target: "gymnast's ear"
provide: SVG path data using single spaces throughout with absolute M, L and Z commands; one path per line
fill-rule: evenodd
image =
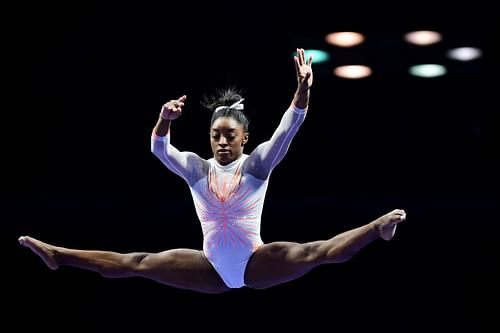
M 241 145 L 242 146 L 244 146 L 248 141 L 249 137 L 249 133 L 247 132 L 246 132 L 243 137 L 243 139 Z

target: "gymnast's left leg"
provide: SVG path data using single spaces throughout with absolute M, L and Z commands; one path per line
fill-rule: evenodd
M 310 243 L 277 242 L 265 244 L 258 248 L 248 262 L 245 274 L 245 282 L 248 287 L 258 289 L 263 289 L 299 278 L 317 266 L 330 263 L 341 263 L 350 259 L 361 249 L 376 239 L 390 240 L 394 235 L 397 224 L 405 220 L 406 214 L 404 210 L 396 209 L 363 226 L 344 232 L 328 240 L 309 242 Z
M 43 260 L 49 268 L 55 270 L 62 266 L 71 266 L 100 273 L 103 277 L 114 278 L 143 277 L 163 284 L 178 288 L 192 290 L 205 293 L 221 293 L 229 290 L 202 251 L 184 248 L 167 250 L 157 253 L 138 252 L 124 253 L 109 251 L 73 249 L 49 244 L 28 236 L 22 236 L 18 239 L 20 244 L 30 249 Z

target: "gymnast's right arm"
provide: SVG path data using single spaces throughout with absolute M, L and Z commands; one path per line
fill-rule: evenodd
M 183 106 L 186 99 L 184 95 L 176 100 L 171 100 L 163 105 L 157 122 L 153 129 L 151 137 L 151 152 L 160 159 L 163 164 L 171 171 L 183 178 L 189 184 L 193 184 L 203 176 L 203 165 L 207 162 L 196 154 L 191 152 L 182 152 L 170 144 L 170 126 L 172 121 L 176 119 L 181 115 Z

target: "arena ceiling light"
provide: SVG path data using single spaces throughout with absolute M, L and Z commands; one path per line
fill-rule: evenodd
M 341 47 L 352 47 L 360 44 L 364 42 L 365 38 L 361 33 L 355 32 L 333 32 L 335 33 L 330 33 L 325 36 L 325 41 L 330 44 Z
M 414 76 L 426 78 L 432 78 L 441 76 L 446 74 L 447 70 L 445 66 L 437 64 L 418 64 L 420 65 L 415 65 L 410 67 L 409 69 L 409 73 Z
M 471 61 L 479 58 L 482 56 L 482 52 L 480 49 L 473 47 L 460 47 L 458 48 L 450 49 L 446 54 L 448 58 L 459 61 Z
M 442 36 L 439 32 L 427 30 L 421 30 L 419 31 L 414 31 L 406 33 L 404 36 L 405 41 L 411 44 L 422 46 L 430 45 L 438 43 L 442 40 Z
M 360 79 L 365 78 L 371 75 L 372 74 L 372 70 L 370 67 L 362 65 L 346 65 L 344 66 L 339 66 L 334 69 L 334 74 L 339 77 L 349 79 Z

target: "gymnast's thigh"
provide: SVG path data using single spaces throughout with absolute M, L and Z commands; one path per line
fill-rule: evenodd
M 180 288 L 191 289 L 206 292 L 221 292 L 229 290 L 202 251 L 189 249 L 174 249 L 158 253 L 150 254 L 141 261 L 138 271 L 139 275 L 165 284 Z
M 267 244 L 261 245 L 254 253 L 248 262 L 245 274 L 245 284 L 249 287 L 259 289 L 263 289 L 298 278 L 308 272 L 317 265 L 317 261 L 311 254 L 311 248 L 315 247 L 308 244 L 303 244 L 292 242 L 274 242 Z

